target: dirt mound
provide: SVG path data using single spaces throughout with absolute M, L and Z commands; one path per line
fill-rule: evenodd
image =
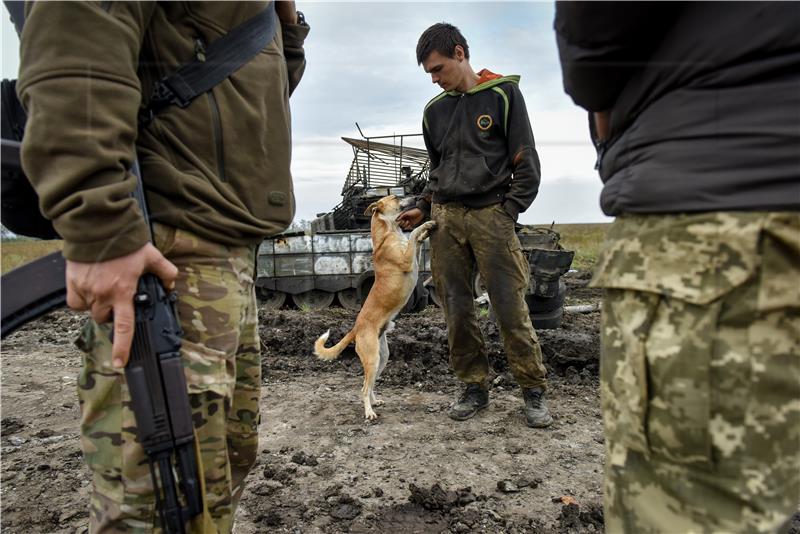
M 572 534 L 587 532 L 603 532 L 604 528 L 604 519 L 602 506 L 597 503 L 591 503 L 582 510 L 580 505 L 575 502 L 571 502 L 563 506 L 558 521 L 560 532 Z
M 419 505 L 430 511 L 436 511 L 449 512 L 453 509 L 459 507 L 463 507 L 479 499 L 480 498 L 475 496 L 470 487 L 463 488 L 456 490 L 445 491 L 438 483 L 433 484 L 429 489 L 421 488 L 412 483 L 409 487 L 410 494 L 409 498 L 409 502 Z M 485 501 L 487 497 L 483 497 L 479 500 Z
M 313 313 L 298 310 L 281 310 L 276 312 L 262 313 L 260 333 L 264 357 L 264 372 L 297 371 L 301 369 L 330 370 L 332 366 L 343 368 L 349 373 L 361 374 L 361 367 L 353 345 L 348 346 L 336 362 L 319 361 L 313 354 L 313 344 L 320 335 L 330 329 L 329 345 L 336 343 L 353 327 L 357 313 L 339 308 L 331 308 Z M 382 384 L 395 385 L 413 383 L 426 390 L 434 390 L 450 382 L 446 325 L 440 309 L 429 305 L 422 313 L 402 315 L 395 319 L 395 329 L 387 335 L 390 352 L 390 362 L 380 379 Z M 549 371 L 566 376 L 585 370 L 592 375 L 597 375 L 599 359 L 599 311 L 587 314 L 566 314 L 560 329 L 538 331 L 546 366 Z M 499 331 L 486 313 L 478 319 L 485 339 L 492 373 L 490 379 L 493 383 L 500 377 L 500 383 L 511 383 Z

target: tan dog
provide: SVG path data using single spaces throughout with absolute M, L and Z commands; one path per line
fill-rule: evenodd
M 329 336 L 330 330 L 319 337 L 314 345 L 315 353 L 321 359 L 332 360 L 338 357 L 345 347 L 355 340 L 357 353 L 364 369 L 364 383 L 361 394 L 366 418 L 371 420 L 377 417 L 371 405 L 381 405 L 374 395 L 374 385 L 388 361 L 389 351 L 386 335 L 394 326 L 392 320 L 407 302 L 416 285 L 419 271 L 418 254 L 419 243 L 425 240 L 436 223 L 429 221 L 416 228 L 407 240 L 395 219 L 401 211 L 401 203 L 393 194 L 369 205 L 364 215 L 371 215 L 371 232 L 373 247 L 373 266 L 375 274 L 375 281 L 357 317 L 354 327 L 333 347 L 326 348 L 325 344 Z

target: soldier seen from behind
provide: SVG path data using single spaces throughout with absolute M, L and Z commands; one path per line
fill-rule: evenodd
M 592 285 L 605 288 L 602 312 L 601 396 L 606 438 L 605 523 L 608 532 L 775 532 L 784 530 L 800 499 L 800 114 L 800 6 L 796 3 L 747 2 L 715 3 L 563 3 L 557 3 L 555 22 L 565 89 L 575 102 L 590 112 L 598 155 L 597 166 L 604 185 L 600 201 L 605 214 L 615 217 L 597 264 Z

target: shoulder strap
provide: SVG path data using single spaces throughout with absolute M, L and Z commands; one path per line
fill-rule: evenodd
M 204 53 L 199 53 L 197 58 L 180 66 L 177 71 L 156 83 L 150 101 L 140 110 L 139 119 L 140 126 L 145 126 L 153 120 L 154 116 L 169 105 L 176 105 L 182 108 L 186 107 L 198 96 L 210 90 L 223 81 L 257 55 L 274 37 L 277 25 L 274 2 L 270 2 L 266 8 L 209 45 Z

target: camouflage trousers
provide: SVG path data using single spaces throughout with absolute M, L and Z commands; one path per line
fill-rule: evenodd
M 236 507 L 243 490 L 245 477 L 256 460 L 258 435 L 261 370 L 254 281 L 255 247 L 228 247 L 206 241 L 187 232 L 156 224 L 154 243 L 179 270 L 176 286 L 178 297 L 178 314 L 184 333 L 182 355 L 205 483 L 207 507 L 218 532 L 231 532 Z M 85 459 L 92 472 L 90 532 L 157 532 L 161 530 L 156 512 L 149 466 L 142 448 L 136 441 L 136 424 L 123 371 L 111 367 L 109 325 L 98 325 L 89 320 L 76 344 L 85 352 L 78 388 L 81 411 L 81 434 Z M 193 532 L 201 531 L 202 526 L 192 525 Z
M 437 292 L 441 295 L 446 319 L 451 366 L 457 378 L 465 383 L 484 383 L 489 371 L 486 345 L 477 320 L 473 291 L 474 265 L 478 269 L 496 316 L 510 369 L 520 386 L 526 388 L 537 387 L 546 388 L 546 371 L 542 361 L 542 354 L 524 297 L 530 281 L 530 269 L 515 232 L 513 219 L 498 204 L 478 209 L 468 208 L 459 203 L 433 204 L 431 217 L 438 225 L 431 235 L 432 272 Z
M 608 532 L 775 532 L 800 505 L 800 213 L 724 213 L 685 215 L 622 216 L 611 226 L 592 285 L 607 288 L 603 304 L 602 335 L 601 395 L 606 436 L 605 511 Z

